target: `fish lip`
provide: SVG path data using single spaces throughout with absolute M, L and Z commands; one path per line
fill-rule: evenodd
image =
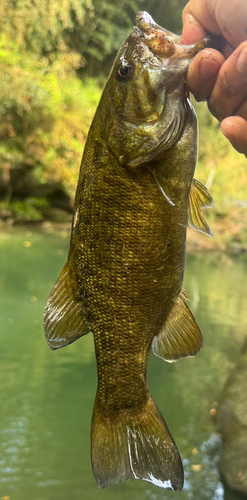
M 166 36 L 169 40 L 173 40 L 174 43 L 180 43 L 181 37 L 181 36 L 174 33 L 168 30 L 157 24 L 148 12 L 144 11 L 139 11 L 137 14 L 136 18 L 137 26 L 141 31 L 147 34 L 156 31 L 161 32 L 166 35 Z
M 186 59 L 191 60 L 195 55 L 203 49 L 210 46 L 215 47 L 220 51 L 220 37 L 215 36 L 207 32 L 204 39 L 189 45 L 183 45 L 181 36 L 173 33 L 157 24 L 148 12 L 144 11 L 141 11 L 137 13 L 136 19 L 137 25 L 132 32 L 133 36 L 139 37 L 146 46 L 152 51 L 154 55 L 158 57 L 162 60 L 173 59 Z
M 145 11 L 139 11 L 136 17 L 137 24 L 136 31 L 137 36 L 139 36 L 145 44 L 154 54 L 162 59 L 165 58 L 169 58 L 175 51 L 175 45 L 181 42 L 181 37 L 170 32 L 164 28 L 158 25 L 149 14 Z

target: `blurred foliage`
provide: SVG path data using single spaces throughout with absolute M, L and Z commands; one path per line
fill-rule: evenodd
M 182 30 L 182 11 L 188 0 L 163 0 L 161 3 L 156 0 L 150 0 L 149 3 L 145 2 L 145 10 L 147 10 L 158 23 L 171 31 L 180 34 Z
M 6 171 L 20 163 L 33 165 L 35 169 L 34 175 L 38 178 L 41 183 L 46 183 L 48 178 L 64 183 L 66 189 L 72 193 L 75 189 L 77 173 L 84 144 L 91 119 L 100 95 L 100 89 L 88 78 L 82 82 L 76 76 L 74 67 L 78 58 L 76 53 L 57 53 L 51 64 L 48 57 L 37 57 L 35 53 L 22 51 L 17 42 L 9 40 L 4 33 L 0 38 L 0 160 L 2 169 Z
M 39 55 L 44 55 L 64 52 L 72 50 L 81 55 L 79 65 L 83 67 L 88 63 L 95 65 L 103 60 L 109 54 L 117 50 L 131 27 L 137 11 L 144 0 L 122 0 L 115 2 L 108 0 L 57 0 L 40 0 L 36 2 L 29 0 L 1 0 L 0 10 L 1 30 L 11 39 L 16 41 L 18 45 Z
M 0 0 L 0 23 L 1 33 L 5 33 L 11 40 L 15 40 L 19 46 L 36 53 L 36 55 L 52 54 L 58 52 L 74 51 L 81 56 L 79 66 L 87 66 L 86 71 L 108 71 L 108 65 L 103 63 L 108 55 L 111 60 L 135 22 L 135 16 L 138 10 L 148 10 L 155 20 L 169 29 L 175 31 L 181 31 L 181 11 L 187 0 L 164 0 L 160 3 L 156 0 L 119 0 L 115 3 L 110 0 L 53 0 L 40 0 L 36 3 L 31 0 Z
M 8 206 L 8 210 L 11 216 L 14 216 L 16 221 L 20 220 L 22 222 L 36 221 L 40 221 L 43 219 L 42 215 L 41 210 L 48 207 L 48 202 L 46 198 L 42 198 L 28 197 L 24 201 L 17 199 L 12 199 Z M 0 202 L 0 210 L 6 213 L 5 206 L 4 202 Z
M 10 38 L 15 40 L 21 46 L 38 54 L 48 52 L 65 50 L 65 45 L 63 41 L 63 33 L 65 29 L 73 30 L 75 22 L 84 23 L 86 10 L 91 4 L 90 0 L 82 2 L 79 0 L 61 0 L 57 1 L 43 0 L 36 2 L 32 0 L 1 0 L 0 8 L 1 28 Z
M 221 132 L 220 123 L 209 113 L 206 103 L 197 103 L 192 100 L 197 113 L 199 122 L 199 144 L 198 161 L 196 175 L 209 189 L 215 201 L 216 210 L 228 210 L 233 203 L 240 205 L 247 204 L 247 193 L 246 189 L 247 183 L 247 165 L 245 156 L 236 152 L 228 141 Z

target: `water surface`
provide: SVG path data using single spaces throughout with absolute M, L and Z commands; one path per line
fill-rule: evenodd
M 216 433 L 212 416 L 216 409 L 221 389 L 230 370 L 234 365 L 246 334 L 247 320 L 246 316 L 247 304 L 246 284 L 247 280 L 247 256 L 234 256 L 214 253 L 188 256 L 184 286 L 190 293 L 190 306 L 204 335 L 204 349 L 193 359 L 182 360 L 175 364 L 168 364 L 151 354 L 149 368 L 149 383 L 152 395 L 163 415 L 176 442 L 183 459 L 186 480 L 184 490 L 181 494 L 169 492 L 142 481 L 128 481 L 112 489 L 100 490 L 97 486 L 91 471 L 90 454 L 90 435 L 91 417 L 97 382 L 92 335 L 86 336 L 64 349 L 53 352 L 47 346 L 43 332 L 42 319 L 44 307 L 51 289 L 65 262 L 69 241 L 69 233 L 63 229 L 53 234 L 49 227 L 40 231 L 15 229 L 10 232 L 0 233 L 0 265 L 1 269 L 0 288 L 0 402 L 0 498 L 5 497 L 15 500 L 118 500 L 168 500 L 173 499 L 220 500 L 224 498 L 223 488 L 216 466 L 220 450 L 220 438 Z M 235 493 L 229 500 L 238 498 Z

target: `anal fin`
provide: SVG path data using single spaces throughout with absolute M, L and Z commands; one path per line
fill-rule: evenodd
M 73 342 L 90 331 L 90 330 L 83 317 L 82 305 L 80 301 L 76 299 L 76 292 L 77 286 L 70 269 L 70 260 L 64 267 L 51 293 L 46 306 L 44 316 L 44 325 L 45 333 L 48 345 L 53 350 L 63 347 Z
M 174 362 L 181 358 L 195 356 L 200 351 L 203 342 L 202 335 L 191 312 L 184 301 L 184 300 L 188 300 L 186 291 L 182 290 L 180 295 L 176 299 L 167 319 L 164 326 L 158 335 L 155 336 L 153 342 L 153 350 L 154 354 L 169 362 Z
M 202 209 L 207 208 L 213 208 L 213 199 L 208 190 L 201 182 L 196 179 L 193 179 L 191 186 L 189 197 L 189 206 L 188 221 L 188 225 L 199 231 L 204 233 L 210 236 L 214 236 L 210 228 L 204 218 L 202 214 Z

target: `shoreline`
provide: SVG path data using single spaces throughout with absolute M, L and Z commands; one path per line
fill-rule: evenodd
M 192 228 L 188 227 L 187 232 L 187 253 L 192 254 L 200 252 L 214 252 L 216 251 L 230 253 L 236 255 L 241 255 L 247 253 L 247 219 L 244 228 L 244 235 L 240 234 L 235 231 L 229 231 L 229 220 L 226 225 L 222 220 L 213 219 L 210 224 L 214 234 L 212 238 Z M 24 222 L 13 219 L 5 221 L 0 219 L 0 233 L 7 233 L 11 234 L 22 231 L 25 232 L 34 230 L 46 234 L 51 234 L 65 232 L 70 236 L 71 226 L 71 221 L 66 220 L 58 222 L 47 220 L 39 222 L 33 221 Z M 237 226 L 236 221 L 231 221 L 231 225 L 235 230 Z M 246 220 L 247 218 L 247 210 L 246 212 Z

